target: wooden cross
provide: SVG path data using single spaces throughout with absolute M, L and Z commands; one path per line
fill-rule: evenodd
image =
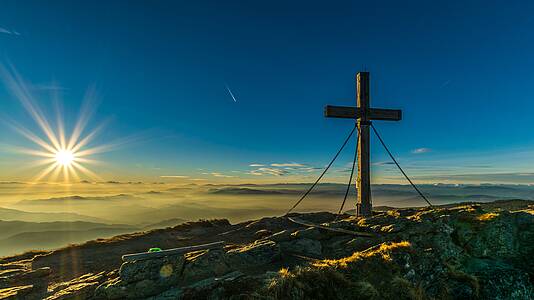
M 358 156 L 357 195 L 356 211 L 358 216 L 372 216 L 372 208 L 370 182 L 370 133 L 369 128 L 371 124 L 371 120 L 378 120 L 399 121 L 402 117 L 402 111 L 390 109 L 370 108 L 369 89 L 369 72 L 359 72 L 356 77 L 357 92 L 357 107 L 348 107 L 327 105 L 325 108 L 325 117 L 338 118 L 345 118 L 356 119 L 359 133 Z

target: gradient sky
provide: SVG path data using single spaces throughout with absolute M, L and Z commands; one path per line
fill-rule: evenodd
M 105 129 L 92 144 L 96 145 L 126 138 L 131 141 L 114 150 L 97 156 L 104 163 L 92 169 L 106 180 L 185 180 L 196 179 L 238 181 L 310 181 L 333 155 L 351 128 L 351 120 L 323 118 L 324 104 L 355 105 L 354 76 L 360 70 L 371 71 L 371 102 L 373 106 L 403 109 L 402 122 L 375 122 L 376 126 L 408 172 L 421 182 L 487 182 L 534 183 L 534 135 L 532 119 L 534 104 L 534 3 L 503 1 L 216 1 L 6 1 L 2 1 L 0 12 L 0 63 L 14 67 L 31 85 L 39 106 L 54 120 L 52 94 L 59 93 L 67 127 L 72 128 L 82 105 L 82 99 L 87 87 L 94 86 L 98 91 L 98 107 L 89 124 L 89 129 L 109 120 Z M 2 83 L 0 87 L 0 118 L 16 122 L 37 132 L 37 128 L 21 104 Z M 28 156 L 7 151 L 4 147 L 0 155 L 0 180 L 23 180 L 31 177 L 33 170 L 21 172 L 19 166 L 29 160 Z M 372 146 L 373 182 L 403 182 L 374 138 Z M 32 145 L 2 122 L 0 141 L 2 145 Z M 328 180 L 345 180 L 348 174 L 343 170 L 351 160 L 354 144 L 350 144 Z M 168 175 L 190 176 L 186 179 L 159 177 Z

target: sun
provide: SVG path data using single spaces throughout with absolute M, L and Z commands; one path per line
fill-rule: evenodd
M 71 132 L 67 136 L 63 120 L 63 114 L 56 110 L 56 120 L 55 124 L 49 120 L 38 105 L 36 99 L 32 94 L 31 85 L 26 84 L 15 70 L 0 65 L 0 73 L 5 81 L 8 88 L 30 115 L 40 130 L 35 132 L 14 123 L 10 125 L 23 136 L 35 144 L 38 148 L 13 147 L 15 152 L 40 158 L 28 163 L 30 168 L 42 168 L 31 181 L 36 182 L 46 179 L 53 182 L 63 178 L 64 182 L 69 183 L 73 179 L 81 181 L 81 176 L 95 180 L 102 180 L 99 176 L 88 168 L 87 164 L 100 164 L 100 162 L 90 157 L 95 154 L 109 151 L 118 144 L 104 144 L 90 146 L 99 132 L 103 129 L 104 124 L 100 124 L 92 130 L 87 130 L 88 123 L 94 109 L 95 91 L 90 88 L 86 93 L 79 116 Z
M 42 168 L 31 181 L 36 182 L 46 179 L 53 182 L 61 178 L 67 183 L 74 179 L 80 182 L 81 176 L 95 180 L 101 180 L 101 178 L 87 167 L 88 164 L 97 164 L 100 162 L 90 158 L 91 155 L 107 151 L 110 145 L 101 145 L 94 147 L 87 147 L 91 140 L 102 127 L 98 127 L 87 135 L 82 136 L 83 129 L 80 122 L 77 123 L 70 137 L 66 136 L 61 122 L 57 131 L 53 130 L 48 121 L 44 117 L 36 118 L 37 122 L 43 131 L 46 138 L 42 138 L 35 133 L 21 127 L 16 128 L 20 133 L 42 149 L 33 149 L 18 147 L 16 148 L 18 153 L 27 154 L 41 158 L 30 163 L 30 167 L 40 167 Z
M 57 130 L 53 130 L 48 120 L 42 116 L 33 116 L 44 133 L 44 138 L 22 127 L 14 128 L 20 133 L 42 149 L 32 149 L 17 147 L 17 152 L 41 158 L 30 163 L 30 167 L 41 167 L 41 169 L 31 181 L 36 182 L 45 179 L 49 181 L 57 181 L 62 177 L 65 182 L 69 182 L 73 179 L 80 181 L 82 176 L 95 180 L 101 180 L 101 178 L 87 167 L 88 164 L 96 164 L 100 162 L 90 158 L 91 155 L 107 151 L 110 145 L 101 145 L 93 147 L 88 147 L 88 145 L 101 128 L 101 125 L 86 135 L 82 135 L 84 122 L 77 122 L 70 137 L 67 137 L 63 128 L 63 124 L 59 122 Z
M 71 179 L 81 180 L 80 175 L 96 180 L 101 180 L 101 178 L 87 167 L 87 164 L 97 164 L 99 162 L 89 157 L 94 154 L 104 152 L 108 149 L 107 145 L 101 145 L 94 147 L 87 147 L 87 145 L 99 129 L 99 128 L 84 136 L 80 136 L 83 130 L 80 126 L 76 126 L 71 136 L 66 138 L 62 123 L 59 130 L 54 131 L 46 119 L 42 118 L 38 118 L 38 123 L 45 134 L 46 138 L 41 138 L 36 134 L 22 127 L 15 128 L 20 133 L 42 149 L 34 149 L 15 147 L 18 153 L 39 157 L 39 159 L 29 163 L 30 167 L 43 167 L 31 181 L 37 182 L 43 179 L 48 179 L 48 181 L 56 181 L 62 177 L 65 182 L 71 182 Z
M 55 155 L 56 163 L 57 163 L 63 166 L 69 166 L 71 165 L 75 158 L 75 157 L 74 153 L 68 150 L 59 150 Z

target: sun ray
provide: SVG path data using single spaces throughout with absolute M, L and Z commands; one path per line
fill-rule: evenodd
M 66 149 L 72 149 L 75 145 L 80 137 L 86 126 L 88 121 L 92 114 L 92 109 L 90 108 L 90 104 L 96 97 L 96 91 L 94 87 L 92 87 L 87 90 L 83 101 L 82 108 L 80 111 L 79 117 L 76 123 L 75 127 L 67 145 Z
M 33 168 L 40 167 L 40 166 L 52 164 L 56 162 L 55 158 L 49 158 L 45 159 L 40 159 L 26 164 L 28 168 Z
M 9 89 L 13 95 L 17 98 L 43 131 L 55 148 L 60 148 L 59 141 L 46 118 L 45 118 L 44 114 L 37 105 L 34 105 L 35 101 L 28 88 L 26 83 L 12 66 L 10 71 L 5 66 L 0 66 L 0 70 Z
M 76 162 L 73 162 L 72 165 L 81 172 L 90 177 L 92 177 L 92 179 L 96 179 L 102 181 L 102 178 L 95 173 L 89 169 Z
M 71 164 L 66 166 L 70 173 L 74 177 L 75 181 L 75 182 L 79 182 L 80 180 L 80 178 L 76 171 L 76 170 L 73 165 L 74 164 Z
M 68 149 L 73 152 L 75 152 L 79 150 L 79 149 L 83 147 L 87 144 L 104 128 L 106 124 L 104 123 L 102 123 L 95 129 L 88 134 L 77 143 L 71 147 L 66 147 L 66 149 Z
M 69 174 L 68 165 L 63 165 L 61 166 L 63 175 L 63 179 L 65 183 L 69 183 L 70 182 L 69 179 Z
M 100 164 L 102 164 L 102 162 L 97 160 L 85 158 L 86 157 L 75 157 L 74 161 L 80 163 L 91 164 L 95 165 Z
M 56 168 L 58 167 L 57 163 L 53 163 L 45 169 L 43 170 L 39 173 L 32 179 L 32 182 L 37 182 L 44 178 L 45 177 Z
M 52 182 L 56 182 L 58 180 L 61 170 L 61 168 L 56 167 L 50 176 L 50 178 L 49 178 Z
M 65 149 L 66 148 L 66 144 L 65 131 L 64 124 L 60 108 L 58 102 L 57 98 L 57 94 L 53 97 L 55 98 L 56 114 L 56 119 L 59 141 L 61 149 Z
M 96 173 L 84 166 L 84 164 L 99 164 L 100 162 L 89 157 L 93 154 L 109 151 L 123 143 L 103 144 L 90 146 L 94 141 L 96 137 L 103 129 L 107 122 L 99 124 L 92 130 L 87 130 L 90 118 L 93 114 L 95 109 L 94 101 L 96 97 L 96 91 L 93 87 L 88 89 L 85 94 L 77 121 L 68 138 L 67 136 L 62 109 L 59 104 L 57 91 L 52 97 L 55 104 L 55 122 L 49 122 L 44 113 L 36 103 L 36 98 L 31 94 L 32 86 L 26 83 L 11 65 L 7 67 L 0 64 L 0 75 L 4 80 L 9 90 L 19 101 L 39 127 L 40 131 L 36 133 L 14 122 L 9 124 L 13 129 L 40 148 L 38 149 L 10 146 L 9 150 L 19 153 L 42 158 L 28 163 L 30 168 L 43 167 L 31 181 L 37 182 L 46 179 L 56 181 L 61 180 L 65 183 L 70 183 L 72 178 L 78 181 L 81 179 L 80 175 L 102 180 Z
M 57 151 L 60 148 L 55 148 L 28 130 L 22 127 L 14 126 L 15 125 L 11 126 L 22 135 L 31 141 L 42 147 L 42 148 L 51 152 Z
M 84 157 L 90 155 L 107 152 L 111 151 L 120 147 L 124 145 L 125 144 L 130 143 L 134 141 L 140 137 L 138 136 L 129 136 L 116 141 L 112 143 L 104 144 L 90 148 L 84 149 L 86 150 L 76 152 L 76 156 L 79 157 Z
M 22 174 L 26 173 L 33 171 L 34 173 L 36 169 L 38 170 L 44 168 L 45 168 L 55 163 L 55 159 L 49 158 L 45 158 L 41 159 L 38 159 L 29 161 L 18 166 L 16 171 Z M 31 181 L 35 181 L 36 176 L 35 178 L 31 178 L 30 182 Z
M 49 152 L 45 152 L 40 150 L 36 150 L 18 146 L 9 146 L 4 148 L 7 150 L 10 150 L 11 152 L 15 152 L 27 154 L 35 156 L 51 158 L 55 157 L 53 153 Z
M 106 144 L 108 145 L 102 145 L 91 148 L 86 149 L 78 152 L 76 152 L 76 156 L 80 158 L 91 155 L 105 152 L 110 151 L 114 146 L 110 144 Z

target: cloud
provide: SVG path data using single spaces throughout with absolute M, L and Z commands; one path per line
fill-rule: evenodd
M 414 154 L 421 154 L 431 152 L 431 149 L 429 148 L 419 148 L 412 150 L 411 153 Z
M 349 173 L 353 170 L 352 169 L 350 166 L 349 168 L 345 168 L 337 169 L 336 172 L 345 173 Z M 357 170 L 355 169 L 354 171 L 356 172 Z
M 272 163 L 271 166 L 274 167 L 305 167 L 305 165 L 303 164 L 293 162 L 291 163 Z
M 289 172 L 285 170 L 281 169 L 273 168 L 262 167 L 255 170 L 249 172 L 248 174 L 259 176 L 267 175 L 278 176 L 283 176 L 289 174 Z
M 324 168 L 314 167 L 302 167 L 304 168 L 299 168 L 298 170 L 306 172 L 313 172 L 318 170 L 322 170 Z
M 530 172 L 509 172 L 507 173 L 482 173 L 460 174 L 436 175 L 424 175 L 414 176 L 414 178 L 418 180 L 441 181 L 450 181 L 473 182 L 478 183 L 482 182 L 499 183 L 522 184 L 530 184 L 534 182 L 534 173 Z
M 252 167 L 262 167 L 266 165 L 263 164 L 253 163 L 248 166 Z
M 215 177 L 226 178 L 233 178 L 237 176 L 226 175 L 221 173 L 215 172 L 210 173 L 208 174 L 211 175 Z
M 208 179 L 200 178 L 193 178 L 189 180 L 196 181 L 205 181 Z
M 163 175 L 159 177 L 163 178 L 189 178 L 189 176 L 181 175 Z
M 394 165 L 394 162 L 388 161 L 384 162 L 376 162 L 371 165 L 377 166 L 381 166 Z
M 18 32 L 13 30 L 9 30 L 5 28 L 0 27 L 0 33 L 4 33 L 5 34 L 18 36 L 21 34 L 19 33 Z

